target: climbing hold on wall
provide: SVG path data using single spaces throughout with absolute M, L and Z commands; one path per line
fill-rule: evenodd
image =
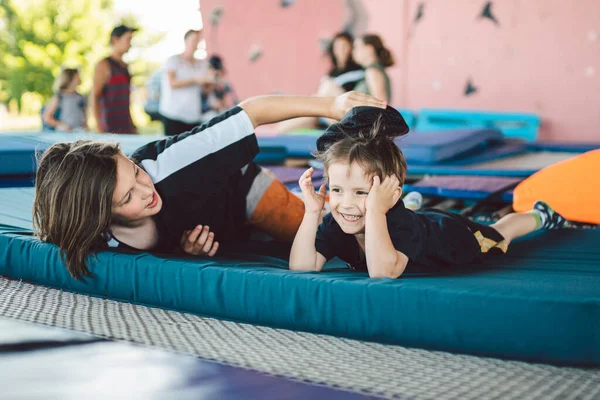
M 495 23 L 496 25 L 500 25 L 499 22 L 493 14 L 492 11 L 492 7 L 493 3 L 492 1 L 488 1 L 485 5 L 479 17 L 480 18 L 485 18 L 489 19 Z
M 250 62 L 254 62 L 259 59 L 262 55 L 262 47 L 258 44 L 254 44 L 250 47 L 249 54 L 249 60 Z
M 296 1 L 294 0 L 281 0 L 280 4 L 282 8 L 285 8 L 294 4 L 295 4 Z
M 213 9 L 210 15 L 210 20 L 212 25 L 219 25 L 221 19 L 223 14 L 224 9 L 222 6 L 218 6 Z
M 413 20 L 413 24 L 418 24 L 423 17 L 424 15 L 425 2 L 420 2 L 418 5 L 417 11 Z
M 413 19 L 412 25 L 411 25 L 409 29 L 408 36 L 409 40 L 412 37 L 418 23 L 422 20 L 424 16 L 425 2 L 420 2 L 417 7 L 416 13 Z
M 470 78 L 469 78 L 466 85 L 464 93 L 465 96 L 469 96 L 477 92 L 479 88 L 475 87 Z

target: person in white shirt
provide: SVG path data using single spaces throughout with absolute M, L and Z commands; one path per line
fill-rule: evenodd
M 164 127 L 165 135 L 174 135 L 191 130 L 200 123 L 202 114 L 201 99 L 201 84 L 214 83 L 214 79 L 208 75 L 208 66 L 206 61 L 194 58 L 194 54 L 202 37 L 202 31 L 190 30 L 184 35 L 185 49 L 183 53 L 170 57 L 166 62 L 164 75 L 161 84 L 161 95 L 159 105 L 159 111 Z

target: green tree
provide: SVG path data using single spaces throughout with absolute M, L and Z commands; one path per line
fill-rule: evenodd
M 91 88 L 94 67 L 97 61 L 109 54 L 109 34 L 115 23 L 121 22 L 113 12 L 113 0 L 0 0 L 0 102 L 7 102 L 17 100 L 20 109 L 24 93 L 39 93 L 44 102 L 52 95 L 52 85 L 61 67 L 80 67 L 82 83 L 81 89 L 82 93 L 88 93 Z M 163 38 L 163 34 L 150 34 L 142 30 L 136 34 L 135 47 L 138 40 L 145 46 L 151 46 Z M 148 65 L 142 60 L 134 60 L 132 69 L 146 73 L 148 68 L 141 68 L 135 64 Z M 127 15 L 126 19 L 127 23 L 136 26 L 135 16 Z M 143 75 L 135 83 L 139 84 L 144 82 Z

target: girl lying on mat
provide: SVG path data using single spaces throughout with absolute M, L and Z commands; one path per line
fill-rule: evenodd
M 403 273 L 409 261 L 426 266 L 441 266 L 474 262 L 485 253 L 492 251 L 506 252 L 510 241 L 538 229 L 554 229 L 564 227 L 567 221 L 543 202 L 537 202 L 533 210 L 525 213 L 515 213 L 507 215 L 491 226 L 480 225 L 462 216 L 432 209 L 420 211 L 409 211 L 400 200 L 407 167 L 401 151 L 394 141 L 395 137 L 406 134 L 409 130 L 400 113 L 388 106 L 386 110 L 370 107 L 358 107 L 351 110 L 341 122 L 330 126 L 317 141 L 318 158 L 322 160 L 330 191 L 329 200 L 331 211 L 319 224 L 320 213 L 324 206 L 326 189 L 324 184 L 316 193 L 311 180 L 313 169 L 307 170 L 299 180 L 305 204 L 305 213 L 291 250 L 290 270 L 320 271 L 327 260 L 338 256 L 356 270 L 367 271 L 371 277 L 397 278 Z
M 34 205 L 34 225 L 36 233 L 42 240 L 58 245 L 69 272 L 77 279 L 90 274 L 87 265 L 87 257 L 97 251 L 108 247 L 108 243 L 143 250 L 170 252 L 180 248 L 191 254 L 213 256 L 223 244 L 247 237 L 249 228 L 257 228 L 278 239 L 291 243 L 304 215 L 304 203 L 252 161 L 259 151 L 254 127 L 302 116 L 322 116 L 339 120 L 354 106 L 368 106 L 385 108 L 385 103 L 363 93 L 349 92 L 337 97 L 264 96 L 252 98 L 191 131 L 150 143 L 136 150 L 131 159 L 124 155 L 117 144 L 92 141 L 79 141 L 72 143 L 57 143 L 43 153 L 38 164 Z

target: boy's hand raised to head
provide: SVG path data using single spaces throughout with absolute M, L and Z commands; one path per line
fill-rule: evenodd
M 314 168 L 312 167 L 305 171 L 299 180 L 299 184 L 302 191 L 304 204 L 305 204 L 305 213 L 315 213 L 320 214 L 324 207 L 325 204 L 326 184 L 321 185 L 318 191 L 315 191 L 312 181 L 312 176 L 314 172 Z
M 331 107 L 332 117 L 338 120 L 342 119 L 348 111 L 355 107 L 366 106 L 377 107 L 383 109 L 387 108 L 387 103 L 364 93 L 354 91 L 350 91 L 336 97 Z
M 398 178 L 394 175 L 387 176 L 381 183 L 379 176 L 374 176 L 372 186 L 367 197 L 366 205 L 367 213 L 377 212 L 379 213 L 386 214 L 396 203 L 402 194 Z

